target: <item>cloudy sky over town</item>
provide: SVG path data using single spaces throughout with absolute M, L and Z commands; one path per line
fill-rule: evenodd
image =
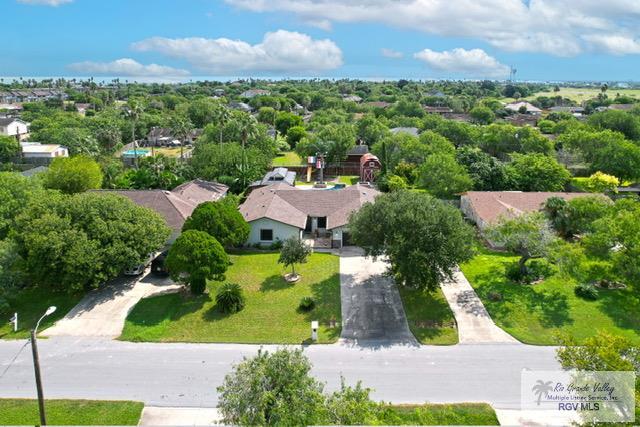
M 426 0 L 143 0 L 1 0 L 0 14 L 6 17 L 0 31 L 4 42 L 0 47 L 0 76 L 115 76 L 132 79 L 186 79 L 198 77 L 314 77 L 405 78 L 421 79 L 436 78 L 507 78 L 511 66 L 517 69 L 517 78 L 531 80 L 637 80 L 640 49 L 640 1 L 633 0 Z

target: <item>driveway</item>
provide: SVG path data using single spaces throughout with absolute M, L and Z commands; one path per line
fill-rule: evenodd
M 86 295 L 65 317 L 61 319 L 53 326 L 41 333 L 45 336 L 96 336 L 114 338 L 120 336 L 127 316 L 140 299 L 169 292 L 175 292 L 181 287 L 167 278 L 158 277 L 148 274 L 148 269 L 144 275 L 133 277 L 121 277 Z
M 477 343 L 519 343 L 517 340 L 496 325 L 490 316 L 477 294 L 461 271 L 457 271 L 454 276 L 454 280 L 442 284 L 441 287 L 444 294 L 455 317 L 457 323 L 459 340 L 459 344 Z
M 403 343 L 417 346 L 417 342 L 409 329 L 401 299 L 398 291 L 392 279 L 384 275 L 388 264 L 379 258 L 376 262 L 371 258 L 365 257 L 362 249 L 354 247 L 345 247 L 340 252 L 341 309 L 342 313 L 342 329 L 341 340 L 345 342 L 366 343 L 370 341 L 375 341 L 381 344 Z

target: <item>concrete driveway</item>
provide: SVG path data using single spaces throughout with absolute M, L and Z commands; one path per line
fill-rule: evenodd
M 403 306 L 399 293 L 392 279 L 384 275 L 388 264 L 382 260 L 373 261 L 371 258 L 365 257 L 362 249 L 354 247 L 345 247 L 340 252 L 341 309 L 342 313 L 342 331 L 341 338 L 342 342 L 364 344 L 394 344 L 401 343 L 413 345 L 418 345 L 408 326 Z
M 181 287 L 167 278 L 157 277 L 149 274 L 149 269 L 143 275 L 134 277 L 120 277 L 100 288 L 87 294 L 65 317 L 61 319 L 53 326 L 41 333 L 45 336 L 92 336 L 114 338 L 120 337 L 127 316 L 140 299 L 165 293 L 175 292 Z
M 520 343 L 517 340 L 496 325 L 484 306 L 482 302 L 464 275 L 461 271 L 457 271 L 454 276 L 454 280 L 442 284 L 441 288 L 455 317 L 458 329 L 459 344 L 477 343 Z

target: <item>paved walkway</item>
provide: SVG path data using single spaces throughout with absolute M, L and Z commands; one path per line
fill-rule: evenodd
M 492 319 L 478 296 L 462 272 L 459 271 L 454 274 L 454 280 L 441 285 L 442 290 L 456 319 L 458 329 L 459 343 L 463 344 L 474 343 L 519 343 L 517 340 L 496 325 Z
M 212 426 L 219 425 L 222 419 L 221 415 L 216 408 L 188 408 L 160 407 L 147 406 L 143 410 L 139 425 L 140 426 Z
M 384 345 L 395 343 L 402 343 L 417 346 L 417 342 L 409 329 L 401 299 L 398 291 L 392 279 L 384 275 L 388 264 L 381 260 L 374 261 L 370 258 L 364 256 L 364 252 L 360 248 L 346 247 L 340 251 L 341 308 L 342 314 L 342 330 L 341 339 L 343 343 L 371 344 L 372 342 Z
M 41 333 L 45 336 L 89 336 L 115 338 L 120 336 L 127 316 L 140 299 L 165 293 L 177 291 L 180 287 L 167 278 L 161 278 L 150 275 L 147 270 L 146 275 L 133 277 L 121 277 L 98 289 L 87 294 L 65 317 L 61 319 L 53 326 Z

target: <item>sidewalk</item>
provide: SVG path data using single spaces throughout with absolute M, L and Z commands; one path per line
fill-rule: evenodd
M 152 407 L 144 407 L 138 426 L 210 426 L 219 425 L 222 419 L 222 417 L 217 408 L 187 408 L 165 407 Z
M 454 276 L 454 280 L 441 285 L 442 290 L 456 319 L 460 344 L 477 343 L 520 343 L 517 340 L 496 325 L 492 319 L 474 290 L 464 275 L 461 271 L 457 271 Z

